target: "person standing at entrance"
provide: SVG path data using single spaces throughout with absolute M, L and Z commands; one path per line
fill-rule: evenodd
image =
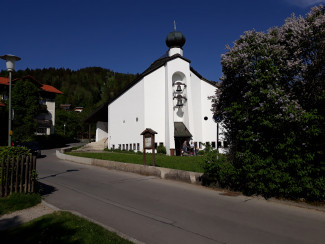
M 195 156 L 194 144 L 193 140 L 190 140 L 190 147 L 191 153 L 192 151 Z
M 186 139 L 183 143 L 182 148 L 182 155 L 185 153 L 187 153 L 187 142 Z

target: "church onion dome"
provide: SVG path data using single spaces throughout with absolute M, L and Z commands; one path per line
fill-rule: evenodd
M 166 38 L 166 44 L 169 48 L 173 48 L 177 47 L 178 48 L 182 48 L 186 41 L 186 39 L 184 35 L 180 32 L 175 30 L 172 32 L 170 32 Z

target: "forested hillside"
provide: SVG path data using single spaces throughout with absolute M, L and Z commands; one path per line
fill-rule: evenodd
M 83 124 L 83 120 L 97 107 L 114 97 L 132 81 L 138 76 L 131 74 L 116 73 L 108 69 L 97 67 L 90 67 L 75 71 L 63 68 L 57 69 L 55 68 L 19 70 L 13 73 L 13 79 L 22 77 L 28 75 L 32 76 L 41 83 L 51 85 L 63 92 L 63 95 L 56 95 L 56 113 L 55 134 L 64 135 L 73 138 L 81 138 L 88 134 L 88 126 Z M 13 136 L 14 140 L 28 139 L 28 136 L 18 132 L 25 123 L 18 123 L 15 119 L 13 129 L 14 133 Z M 71 109 L 78 107 L 84 107 L 83 113 L 77 113 L 73 111 L 65 111 L 60 108 L 60 104 L 71 104 Z M 0 72 L 0 77 L 8 77 L 8 72 L 4 70 Z M 2 128 L 6 129 L 7 119 L 4 119 Z M 2 108 L 3 118 L 8 113 Z M 13 87 L 13 95 L 19 96 L 19 90 L 17 95 Z M 4 131 L 4 136 L 8 133 Z M 18 105 L 26 109 L 24 106 Z
M 75 71 L 68 69 L 61 68 L 59 69 L 51 68 L 30 70 L 32 69 L 19 70 L 13 74 L 13 78 L 18 78 L 27 75 L 31 75 L 39 81 L 44 84 L 52 85 L 64 93 L 64 95 L 57 96 L 56 101 L 57 107 L 60 104 L 70 104 L 73 106 L 81 106 L 86 108 L 98 106 L 110 99 L 134 79 L 135 79 L 136 75 L 130 74 L 117 73 L 110 70 L 98 67 L 88 67 L 90 68 L 85 68 Z M 0 76 L 7 77 L 8 75 L 6 71 L 0 72 Z

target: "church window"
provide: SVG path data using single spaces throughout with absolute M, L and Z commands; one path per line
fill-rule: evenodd
M 228 142 L 226 141 L 223 142 L 224 148 L 228 148 Z

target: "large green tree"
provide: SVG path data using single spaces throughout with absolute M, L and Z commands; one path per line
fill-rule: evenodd
M 230 142 L 230 160 L 231 164 L 223 168 L 232 173 L 231 177 L 225 178 L 230 182 L 223 182 L 224 185 L 239 189 L 249 194 L 261 194 L 266 197 L 275 196 L 283 196 L 291 198 L 305 198 L 311 200 L 325 200 L 325 160 L 324 156 L 325 144 L 325 102 L 325 22 L 324 7 L 320 6 L 313 8 L 305 18 L 292 16 L 286 20 L 284 25 L 278 28 L 272 28 L 267 33 L 252 31 L 246 31 L 222 57 L 223 74 L 221 86 L 216 95 L 216 102 L 213 106 L 214 112 L 223 115 L 225 126 L 227 130 L 227 138 Z
M 32 137 L 36 131 L 38 126 L 35 118 L 39 113 L 41 106 L 39 102 L 40 96 L 40 89 L 33 83 L 27 80 L 18 80 L 15 84 L 12 89 L 12 107 L 14 111 L 13 128 L 13 140 L 26 140 Z
M 55 133 L 59 135 L 65 136 L 71 138 L 75 138 L 80 136 L 84 132 L 83 127 L 82 119 L 81 118 L 82 114 L 72 111 L 67 111 L 60 109 L 56 111 L 55 119 L 56 123 L 55 128 Z

